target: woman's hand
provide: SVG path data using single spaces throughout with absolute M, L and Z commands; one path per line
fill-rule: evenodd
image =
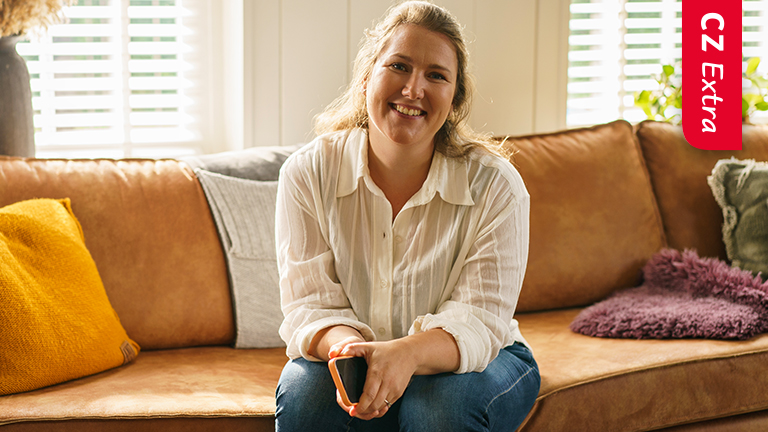
M 440 328 L 385 342 L 341 342 L 344 348 L 338 351 L 339 355 L 365 357 L 369 366 L 363 393 L 358 404 L 353 407 L 344 405 L 337 391 L 337 400 L 340 406 L 353 416 L 366 420 L 383 416 L 389 409 L 390 405 L 395 403 L 404 393 L 413 375 L 428 375 L 458 370 L 460 362 L 459 349 L 453 336 Z M 332 350 L 334 357 L 337 352 Z
M 460 357 L 459 350 L 454 338 L 443 329 L 436 329 L 385 342 L 367 342 L 357 330 L 347 326 L 341 325 L 322 330 L 314 337 L 309 349 L 310 354 L 327 361 L 338 356 L 355 356 L 364 357 L 369 365 L 362 397 L 356 406 L 348 406 L 343 403 L 337 390 L 337 400 L 339 405 L 352 416 L 367 420 L 383 416 L 389 409 L 387 402 L 392 405 L 403 395 L 413 375 L 427 375 L 458 370 Z
M 368 371 L 362 396 L 356 406 L 347 406 L 342 402 L 337 390 L 337 403 L 352 416 L 367 420 L 383 416 L 390 409 L 387 403 L 392 404 L 402 396 L 417 368 L 416 357 L 408 351 L 412 348 L 401 339 L 385 342 L 376 342 L 348 343 L 335 355 L 364 357 L 368 364 Z

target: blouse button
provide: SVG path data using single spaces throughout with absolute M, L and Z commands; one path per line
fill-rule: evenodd
M 378 332 L 380 336 L 384 336 L 386 332 L 385 328 L 381 327 L 378 330 Z
M 381 279 L 380 284 L 382 288 L 386 288 L 388 286 L 388 282 L 389 281 Z
M 401 243 L 403 240 L 401 236 L 396 236 L 395 238 L 395 242 L 397 243 Z

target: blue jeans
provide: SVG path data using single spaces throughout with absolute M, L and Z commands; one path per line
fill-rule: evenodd
M 535 402 L 540 386 L 540 377 L 537 365 L 530 351 L 524 345 L 516 343 L 503 349 L 483 372 L 460 374 L 447 373 L 415 377 L 403 395 L 383 417 L 366 421 L 351 417 L 337 405 L 335 388 L 327 364 L 298 359 L 292 360 L 284 367 L 277 389 L 276 432 L 303 431 L 420 431 L 514 431 L 523 421 Z

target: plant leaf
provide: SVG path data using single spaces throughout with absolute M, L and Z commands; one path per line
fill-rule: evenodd
M 760 89 L 764 89 L 768 87 L 768 78 L 759 76 L 755 76 L 750 78 L 750 81 L 754 84 Z
M 653 114 L 650 106 L 646 105 L 645 104 L 642 108 L 648 119 L 654 119 L 654 115 Z
M 749 106 L 753 106 L 758 103 L 763 101 L 763 97 L 761 95 L 753 93 L 747 93 L 742 95 L 742 99 L 747 102 Z
M 646 90 L 644 90 L 638 93 L 635 93 L 635 104 L 637 105 L 642 104 L 646 104 L 649 102 L 650 96 L 650 92 Z
M 748 60 L 745 75 L 748 76 L 753 74 L 756 70 L 760 62 L 760 58 L 758 57 L 753 57 Z
M 768 103 L 764 102 L 760 102 L 755 105 L 756 109 L 757 109 L 761 111 L 768 111 Z

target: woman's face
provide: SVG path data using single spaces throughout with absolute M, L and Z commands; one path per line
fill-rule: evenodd
M 411 24 L 405 24 L 396 29 L 374 65 L 369 79 L 366 84 L 366 98 L 369 121 L 369 135 L 372 142 L 382 139 L 399 146 L 432 146 L 435 134 L 441 128 L 452 108 L 452 102 L 456 87 L 457 67 L 457 57 L 454 46 L 445 35 Z

